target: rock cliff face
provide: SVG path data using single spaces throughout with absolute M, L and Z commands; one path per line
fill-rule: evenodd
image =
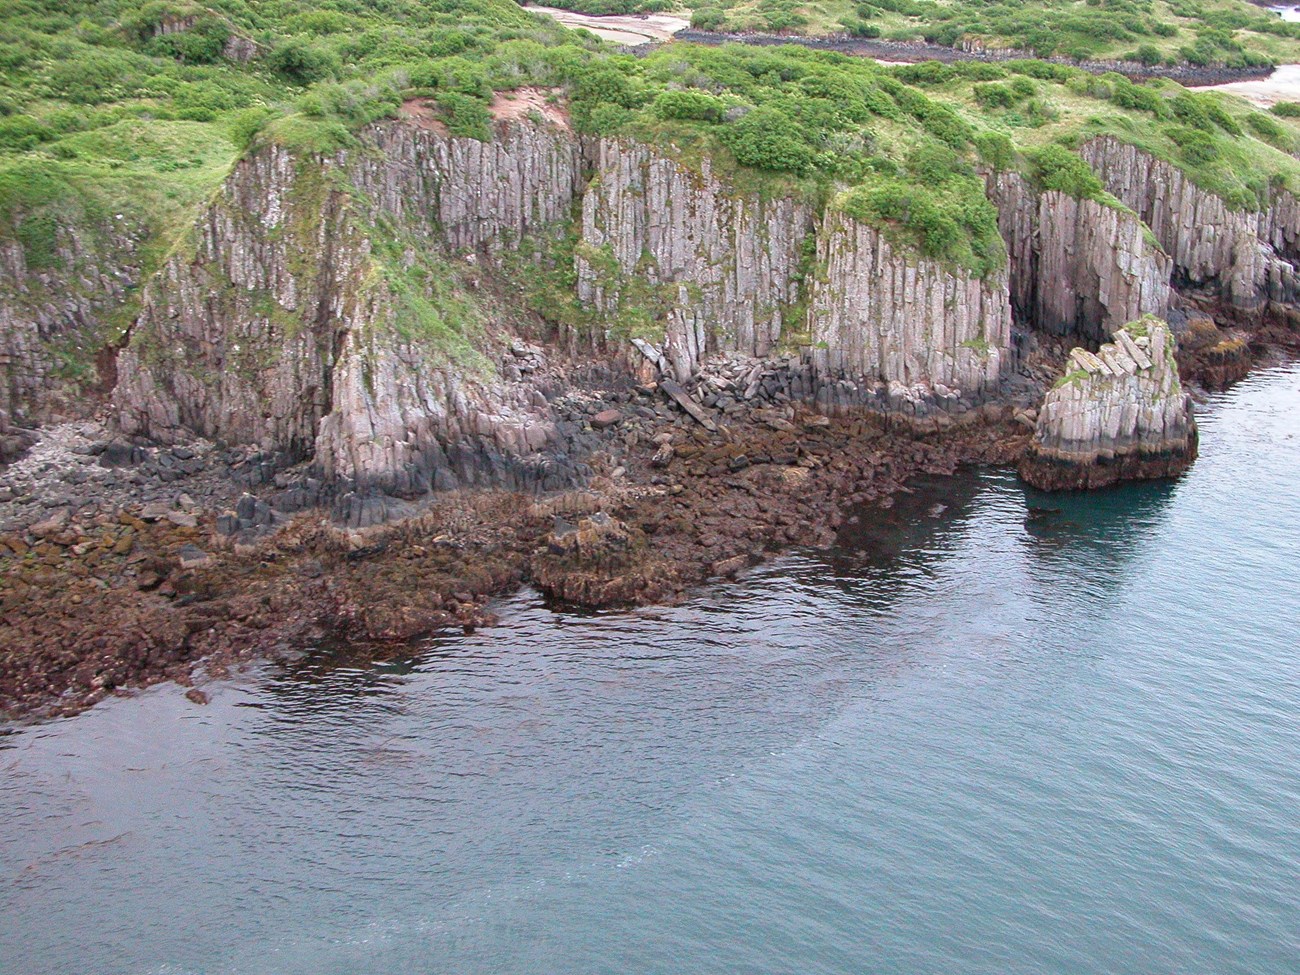
M 337 492 L 381 490 L 402 495 L 467 485 L 558 488 L 571 474 L 562 450 L 540 456 L 555 431 L 544 398 L 521 376 L 544 365 L 526 349 L 511 352 L 511 336 L 492 324 L 491 296 L 476 294 L 473 277 L 449 259 L 424 257 L 413 242 L 441 219 L 452 220 L 457 245 L 474 246 L 509 231 L 526 231 L 553 212 L 531 199 L 540 181 L 569 190 L 576 159 L 561 155 L 555 170 L 534 164 L 536 179 L 519 185 L 523 140 L 506 130 L 497 151 L 480 151 L 474 172 L 483 183 L 476 201 L 463 202 L 463 177 L 444 181 L 439 165 L 457 166 L 458 140 L 446 140 L 441 155 L 421 156 L 422 133 L 407 125 L 386 144 L 411 165 L 415 191 L 410 200 L 389 193 L 370 148 L 329 159 L 296 159 L 281 149 L 266 149 L 241 163 L 201 222 L 194 254 L 174 257 L 149 287 L 129 347 L 120 355 L 116 410 L 123 430 L 166 442 L 192 431 L 225 443 L 254 445 L 288 463 L 311 458 Z M 393 248 L 407 228 L 396 222 L 411 212 L 410 244 Z M 381 255 L 374 220 L 388 218 Z M 371 193 L 378 202 L 373 211 L 363 203 Z M 507 379 L 497 369 L 511 359 Z
M 1011 313 L 1005 271 L 994 272 L 984 279 L 931 261 L 900 254 L 879 232 L 834 209 L 827 211 L 817 238 L 818 275 L 811 295 L 810 332 L 828 381 L 841 378 L 862 380 L 879 388 L 889 400 L 903 399 L 905 389 L 915 398 L 976 398 L 997 385 L 1010 361 Z
M 1009 251 L 1011 302 L 1019 320 L 1051 334 L 1080 336 L 1094 342 L 1102 341 L 1123 324 L 1147 314 L 1163 315 L 1169 306 L 1172 262 L 1134 212 L 1090 200 L 1079 200 L 1059 191 L 1038 192 L 1017 172 L 999 172 L 988 176 L 988 193 L 998 209 L 999 227 Z
M 121 429 L 165 442 L 195 435 L 264 451 L 275 467 L 311 459 L 318 480 L 343 492 L 380 490 L 404 496 L 459 486 L 556 487 L 582 474 L 548 402 L 565 378 L 526 337 L 530 314 L 502 275 L 505 251 L 532 237 L 572 242 L 577 298 L 606 330 L 603 345 L 621 354 L 634 337 L 647 360 L 681 383 L 699 374 L 709 358 L 732 353 L 756 364 L 745 375 L 766 376 L 759 363 L 781 361 L 779 388 L 830 413 L 864 409 L 918 414 L 975 404 L 995 393 L 1012 364 L 1012 310 L 1027 324 L 1097 342 L 1123 322 L 1168 306 L 1170 270 L 1230 261 L 1238 279 L 1256 273 L 1242 255 L 1250 251 L 1280 283 L 1297 244 L 1295 203 L 1288 197 L 1249 226 L 1200 193 L 1194 218 L 1236 220 L 1254 244 L 1227 254 L 1215 238 L 1166 256 L 1133 212 L 1038 190 L 1013 173 L 989 177 L 1010 259 L 1006 270 L 980 277 L 893 247 L 884 235 L 831 207 L 819 215 L 814 203 L 739 191 L 705 162 L 695 170 L 649 146 L 614 140 L 585 142 L 570 133 L 559 110 L 542 120 L 502 121 L 489 142 L 449 137 L 430 116 L 408 106 L 407 118 L 369 128 L 359 149 L 308 159 L 267 147 L 241 162 L 197 224 L 188 252 L 174 256 L 147 286 L 129 346 L 121 353 L 115 407 Z M 1131 186 L 1140 158 L 1122 147 L 1091 145 L 1089 160 L 1132 197 L 1138 213 L 1160 217 L 1165 200 Z
M 1050 490 L 1102 487 L 1123 480 L 1174 476 L 1185 470 L 1197 456 L 1197 434 L 1190 395 L 1181 388 L 1175 358 L 1176 344 L 1165 322 L 1148 317 L 1116 331 L 1114 343 L 1103 344 L 1096 355 L 1076 347 L 1063 379 L 1048 393 L 1040 411 L 1031 448 L 1020 465 L 1021 476 L 1036 487 Z
M 58 380 L 59 346 L 66 343 L 77 361 L 89 361 L 104 338 L 104 316 L 123 302 L 127 290 L 139 282 L 140 266 L 135 254 L 144 231 L 111 218 L 96 220 L 83 213 L 64 220 L 43 214 L 28 215 L 44 224 L 42 247 L 33 250 L 30 237 L 26 247 L 20 237 L 0 237 L 0 408 L 22 423 L 41 423 L 52 410 L 62 405 L 63 391 Z
M 583 186 L 583 160 L 579 140 L 558 125 L 500 124 L 492 141 L 448 137 L 434 129 L 410 123 L 374 125 L 365 135 L 370 152 L 355 153 L 344 165 L 355 186 L 369 197 L 376 209 L 401 225 L 437 239 L 439 246 L 456 251 L 500 247 L 540 228 L 565 222 Z
M 1290 193 L 1277 193 L 1269 206 L 1257 213 L 1232 210 L 1218 197 L 1196 186 L 1181 171 L 1137 148 L 1108 136 L 1085 143 L 1080 152 L 1111 192 L 1140 216 L 1173 259 L 1177 277 L 1191 285 L 1214 289 L 1225 301 L 1244 309 L 1257 309 L 1269 302 L 1295 303 L 1300 287 L 1295 264 L 1300 258 L 1300 203 Z
M 643 145 L 603 139 L 595 146 L 595 173 L 583 199 L 581 241 L 576 258 L 579 300 L 615 320 L 628 300 L 631 280 L 644 297 L 646 286 L 659 292 L 651 300 L 663 305 L 663 353 L 679 381 L 685 381 L 709 353 L 734 351 L 762 358 L 775 350 L 784 330 L 800 331 L 805 324 L 791 308 L 799 300 L 801 247 L 813 226 L 814 213 L 810 205 L 785 198 L 763 199 L 757 194 L 736 193 L 715 177 L 707 159 L 696 173 Z

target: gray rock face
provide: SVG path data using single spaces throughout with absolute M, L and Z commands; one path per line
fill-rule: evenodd
M 570 132 L 551 125 L 510 124 L 498 126 L 494 140 L 483 142 L 469 138 L 453 138 L 412 125 L 379 124 L 366 131 L 366 141 L 376 152 L 361 152 L 344 162 L 356 186 L 370 197 L 377 209 L 404 226 L 438 238 L 440 246 L 456 250 L 500 247 L 548 225 L 556 225 L 569 218 L 573 203 L 583 187 L 581 146 Z
M 120 381 L 114 399 L 121 429 L 169 443 L 192 431 L 223 442 L 256 445 L 291 462 L 311 457 L 340 493 L 381 490 L 404 495 L 467 485 L 558 487 L 574 474 L 561 451 L 539 455 L 555 433 L 546 402 L 531 383 L 500 379 L 492 365 L 508 354 L 510 335 L 489 328 L 472 364 L 454 357 L 412 322 L 411 297 L 401 301 L 372 254 L 371 213 L 337 183 L 354 180 L 390 219 L 410 218 L 409 231 L 422 234 L 446 218 L 456 226 L 451 241 L 468 247 L 528 230 L 557 211 L 532 199 L 542 183 L 570 193 L 577 157 L 557 153 L 555 170 L 529 164 L 533 142 L 504 130 L 499 151 L 482 150 L 475 158 L 474 177 L 500 189 L 490 203 L 481 188 L 475 200 L 463 201 L 464 179 L 444 179 L 443 165 L 455 166 L 458 140 L 431 142 L 414 126 L 392 126 L 382 137 L 398 159 L 387 184 L 371 148 L 327 159 L 299 160 L 274 147 L 242 161 L 200 223 L 196 253 L 173 258 L 148 289 L 130 346 L 119 358 Z M 411 178 L 411 199 L 400 197 L 394 189 Z M 536 182 L 513 185 L 525 169 L 536 176 Z M 464 302 L 483 305 L 465 283 Z
M 974 397 L 997 385 L 1010 361 L 1011 312 L 1005 271 L 997 271 L 982 279 L 931 261 L 899 253 L 879 232 L 835 210 L 827 210 L 817 240 L 817 265 L 824 270 L 813 287 L 809 316 L 812 341 L 830 373 L 943 396 L 955 392 Z
M 1172 258 L 1178 274 L 1192 283 L 1215 288 L 1223 299 L 1243 309 L 1256 309 L 1270 301 L 1292 303 L 1300 292 L 1295 262 L 1300 260 L 1300 203 L 1290 193 L 1278 192 L 1268 207 L 1257 213 L 1231 210 L 1220 198 L 1200 188 L 1175 167 L 1112 137 L 1101 137 L 1084 144 L 1081 154 L 1113 194 L 1139 214 Z
M 1040 410 L 1031 447 L 1020 467 L 1021 476 L 1033 485 L 1047 490 L 1101 487 L 1123 480 L 1175 476 L 1187 468 L 1197 456 L 1197 432 L 1190 395 L 1181 388 L 1175 359 L 1176 343 L 1166 323 L 1150 316 L 1116 331 L 1114 343 L 1103 344 L 1096 355 L 1078 347 L 1072 353 L 1065 377 L 1047 395 Z
M 737 194 L 715 177 L 708 159 L 696 173 L 643 145 L 603 139 L 595 147 L 595 173 L 582 202 L 582 244 L 576 256 L 579 300 L 613 318 L 618 316 L 630 277 L 662 290 L 667 308 L 662 352 L 681 382 L 711 353 L 729 350 L 762 357 L 774 351 L 785 328 L 802 329 L 802 321 L 789 322 L 790 308 L 798 299 L 801 246 L 813 227 L 812 207 L 789 199 L 763 199 L 757 194 Z
M 1297 245 L 1295 202 L 1279 201 L 1267 221 L 1241 226 L 1253 245 L 1225 254 L 1207 237 L 1201 250 L 1163 252 L 1128 210 L 1033 190 L 1014 174 L 989 178 L 1010 255 L 1008 268 L 982 278 L 894 247 L 880 233 L 832 209 L 819 218 L 812 204 L 736 191 L 707 164 L 696 172 L 652 147 L 608 139 L 586 145 L 559 123 L 502 123 L 490 142 L 449 137 L 418 118 L 372 126 L 362 149 L 309 160 L 268 148 L 241 162 L 198 224 L 193 252 L 174 257 L 147 288 L 129 348 L 120 356 L 116 410 L 122 431 L 170 443 L 193 436 L 256 447 L 279 465 L 310 459 L 359 522 L 374 518 L 373 490 L 406 496 L 457 486 L 558 487 L 581 475 L 547 399 L 564 380 L 540 350 L 517 342 L 521 309 L 511 295 L 480 285 L 478 269 L 490 277 L 501 253 L 527 237 L 576 231 L 577 299 L 605 317 L 607 346 L 623 354 L 629 307 L 663 333 L 633 342 L 650 370 L 686 385 L 719 353 L 752 360 L 741 393 L 803 399 L 828 412 L 878 409 L 921 417 L 976 404 L 994 393 L 1010 368 L 1012 313 L 1049 330 L 1102 339 L 1124 322 L 1166 308 L 1174 264 L 1231 260 L 1236 278 L 1270 294 Z M 486 323 L 454 351 L 423 330 L 418 310 L 440 291 L 450 291 Z M 1089 150 L 1126 185 L 1124 148 L 1102 150 Z M 437 253 L 439 281 L 402 276 Z M 1164 211 L 1133 188 L 1138 215 Z M 1202 193 L 1194 219 L 1215 217 Z
M 36 424 L 45 420 L 52 409 L 67 406 L 65 392 L 55 373 L 58 362 L 53 346 L 68 341 L 76 359 L 92 360 L 104 329 L 104 316 L 123 301 L 127 289 L 138 283 L 140 269 L 135 253 L 143 232 L 110 215 L 105 222 L 56 220 L 50 254 L 30 255 L 17 238 L 0 238 L 0 408 L 19 422 Z
M 988 195 L 998 209 L 1000 230 L 1009 250 L 1011 302 L 1019 319 L 1051 334 L 1083 336 L 1093 341 L 1104 341 L 1119 327 L 1146 314 L 1164 315 L 1169 305 L 1173 260 L 1158 246 L 1135 213 L 1091 200 L 1079 200 L 1058 191 L 1038 192 L 1017 172 L 1000 172 L 988 176 Z

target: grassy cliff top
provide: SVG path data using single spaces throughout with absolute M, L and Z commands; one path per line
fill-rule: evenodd
M 738 190 L 809 193 L 896 234 L 925 254 L 986 271 L 1000 264 L 1002 249 L 976 167 L 1018 168 L 1045 187 L 1105 200 L 1100 185 L 1071 150 L 1091 135 L 1113 134 L 1167 159 L 1237 208 L 1259 208 L 1278 188 L 1300 188 L 1300 129 L 1292 119 L 1258 112 L 1236 98 L 1190 92 L 1167 81 L 1143 85 L 1037 61 L 882 66 L 870 60 L 792 47 L 669 45 L 635 58 L 530 14 L 508 0 L 274 0 L 223 0 L 202 6 L 189 0 L 14 0 L 0 28 L 0 233 L 20 237 L 31 253 L 47 252 L 55 220 L 107 214 L 140 224 L 160 253 L 217 187 L 235 159 L 258 141 L 274 140 L 303 151 L 327 152 L 354 143 L 356 131 L 418 96 L 431 102 L 453 135 L 490 138 L 492 93 L 529 85 L 552 89 L 581 133 L 647 139 L 694 163 L 706 154 Z

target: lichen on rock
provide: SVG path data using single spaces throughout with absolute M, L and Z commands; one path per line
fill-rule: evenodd
M 1149 316 L 1118 329 L 1114 342 L 1102 345 L 1096 354 L 1079 347 L 1071 352 L 1064 376 L 1044 398 L 1031 445 L 1020 465 L 1020 476 L 1035 487 L 1050 490 L 1104 487 L 1123 480 L 1169 477 L 1182 473 L 1196 458 L 1198 439 L 1191 398 L 1180 384 L 1175 356 L 1177 345 L 1166 322 Z

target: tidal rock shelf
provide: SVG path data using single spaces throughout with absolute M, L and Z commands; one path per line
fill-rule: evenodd
M 1102 345 L 1096 354 L 1078 347 L 1072 351 L 1066 373 L 1044 399 L 1031 445 L 1020 465 L 1020 475 L 1033 486 L 1050 490 L 1104 487 L 1123 480 L 1169 477 L 1183 473 L 1196 457 L 1198 438 L 1191 398 L 1180 383 L 1175 356 L 1176 344 L 1165 321 L 1146 317 L 1115 332 L 1115 342 Z

